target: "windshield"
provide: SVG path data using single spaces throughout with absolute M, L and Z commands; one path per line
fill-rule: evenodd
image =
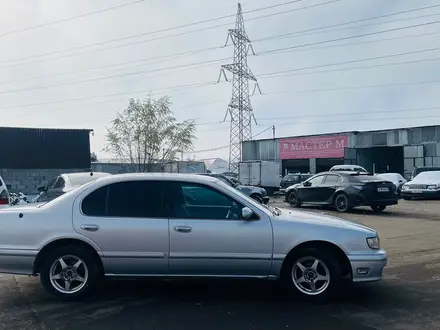
M 430 171 L 426 172 L 423 172 L 417 175 L 416 179 L 417 181 L 424 180 L 440 180 L 440 171 Z
M 44 207 L 52 205 L 56 203 L 67 198 L 77 191 L 79 189 L 83 189 L 91 184 L 94 181 L 92 181 L 80 186 L 76 187 L 71 190 L 70 190 L 58 197 L 50 201 L 41 203 L 41 204 L 36 207 Z
M 68 174 L 67 176 L 72 186 L 80 186 L 87 183 L 94 181 L 101 177 L 109 175 L 107 174 L 95 173 L 91 176 L 90 173 L 84 173 L 78 174 L 80 173 L 76 173 L 74 174 Z

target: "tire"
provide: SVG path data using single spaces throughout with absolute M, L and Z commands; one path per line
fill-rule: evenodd
M 44 258 L 40 270 L 40 281 L 43 287 L 50 293 L 60 299 L 65 301 L 80 300 L 86 297 L 97 285 L 101 276 L 100 268 L 95 256 L 91 254 L 89 250 L 81 246 L 75 245 L 63 246 L 48 252 Z M 50 278 L 54 276 L 59 278 Z
M 410 200 L 413 198 L 409 197 L 406 197 L 406 196 L 402 198 L 405 200 Z
M 372 205 L 371 208 L 375 213 L 379 213 L 385 210 L 386 208 L 386 206 L 382 205 Z
M 263 200 L 261 196 L 257 195 L 251 195 L 253 196 L 249 196 L 256 201 L 261 204 L 263 204 Z
M 293 296 L 313 302 L 327 302 L 336 296 L 340 291 L 342 284 L 341 268 L 337 259 L 331 252 L 316 248 L 307 248 L 299 251 L 294 255 L 288 259 L 286 264 L 283 268 L 283 273 L 281 279 L 283 284 Z
M 339 212 L 346 212 L 350 209 L 348 197 L 343 193 L 339 193 L 341 194 L 336 195 L 334 201 L 334 205 L 335 209 Z
M 293 207 L 301 207 L 301 203 L 298 197 L 297 192 L 293 191 L 292 191 L 288 194 L 287 199 L 288 203 Z

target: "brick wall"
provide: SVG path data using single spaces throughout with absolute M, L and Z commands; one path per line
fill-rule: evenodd
M 80 172 L 84 172 L 84 169 L 36 169 L 32 170 L 10 169 L 0 169 L 0 174 L 4 181 L 7 185 L 11 185 L 10 192 L 21 192 L 28 195 L 33 195 L 38 194 L 37 188 L 43 185 L 47 185 L 51 179 L 63 173 Z

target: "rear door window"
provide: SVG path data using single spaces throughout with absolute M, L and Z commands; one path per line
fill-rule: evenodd
M 329 185 L 331 186 L 335 185 L 342 180 L 340 178 L 338 175 L 330 175 L 330 174 L 326 176 L 324 181 L 324 185 L 329 186 Z

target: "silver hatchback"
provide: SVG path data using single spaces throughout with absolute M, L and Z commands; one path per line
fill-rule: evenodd
M 41 283 L 48 291 L 65 300 L 81 298 L 90 292 L 103 277 L 214 277 L 280 279 L 284 284 L 287 292 L 313 300 L 326 300 L 337 294 L 343 284 L 342 277 L 348 277 L 354 282 L 380 281 L 388 256 L 380 247 L 377 231 L 357 223 L 319 214 L 280 209 L 262 205 L 216 178 L 194 175 L 170 174 L 129 174 L 104 177 L 73 190 L 46 204 L 35 206 L 16 207 L 0 210 L 2 229 L 0 233 L 0 272 L 16 274 L 40 275 Z

